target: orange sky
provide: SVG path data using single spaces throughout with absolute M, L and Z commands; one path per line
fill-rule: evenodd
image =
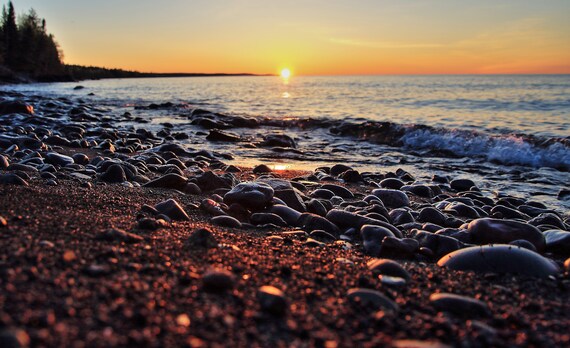
M 17 11 L 22 12 L 32 7 L 47 20 L 49 31 L 54 34 L 64 51 L 66 63 L 110 67 L 153 72 L 224 72 L 276 73 L 287 66 L 294 74 L 323 75 L 351 74 L 570 73 L 570 0 L 505 0 L 501 1 L 411 0 L 390 1 L 382 0 L 292 0 L 279 2 L 268 0 L 166 0 L 161 2 L 145 0 L 134 1 L 122 0 L 13 0 Z

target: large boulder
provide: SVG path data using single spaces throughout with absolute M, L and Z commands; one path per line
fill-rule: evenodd
M 483 218 L 471 221 L 468 226 L 468 231 L 471 236 L 471 240 L 475 243 L 480 244 L 507 244 L 516 240 L 526 240 L 532 243 L 535 247 L 537 251 L 542 252 L 545 250 L 545 238 L 539 229 L 529 224 L 513 220 L 504 220 L 488 218 Z

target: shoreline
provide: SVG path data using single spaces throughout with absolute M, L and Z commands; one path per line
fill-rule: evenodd
M 570 217 L 567 211 L 557 211 L 538 202 L 505 195 L 493 195 L 485 183 L 462 178 L 434 176 L 430 182 L 419 181 L 407 170 L 360 172 L 340 163 L 307 171 L 285 171 L 260 166 L 245 168 L 227 164 L 227 154 L 203 149 L 190 150 L 179 145 L 176 132 L 150 132 L 142 127 L 120 129 L 112 118 L 74 102 L 66 102 L 45 99 L 32 115 L 25 102 L 2 105 L 0 120 L 0 215 L 1 247 L 0 266 L 0 343 L 16 340 L 34 346 L 88 345 L 204 346 L 229 344 L 237 346 L 427 346 L 456 346 L 465 342 L 473 346 L 570 346 L 567 317 L 570 262 Z M 487 264 L 473 255 L 459 256 L 477 272 L 456 270 L 440 265 L 451 252 L 468 251 L 473 247 L 500 255 L 503 262 L 492 271 L 481 271 Z M 488 244 L 510 244 L 508 252 L 497 246 L 479 247 Z M 397 263 L 373 264 L 376 259 L 389 259 Z M 530 257 L 532 267 L 520 267 Z M 452 293 L 460 297 L 433 295 Z

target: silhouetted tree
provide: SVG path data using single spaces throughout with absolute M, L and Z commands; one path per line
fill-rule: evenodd
M 4 62 L 8 67 L 13 68 L 17 62 L 17 57 L 19 50 L 18 28 L 16 22 L 16 16 L 15 12 L 14 7 L 11 1 L 8 4 L 8 11 L 3 11 L 2 22 L 2 29 L 4 48 Z

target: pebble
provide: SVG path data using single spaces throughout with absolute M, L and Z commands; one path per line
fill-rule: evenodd
M 165 215 L 169 217 L 170 219 L 174 220 L 185 221 L 189 221 L 190 219 L 188 215 L 176 200 L 172 199 L 167 200 L 156 204 L 154 208 L 160 213 Z
M 205 228 L 201 228 L 193 231 L 186 241 L 187 246 L 194 248 L 204 248 L 208 249 L 211 248 L 215 248 L 219 245 L 213 233 L 209 229 Z
M 354 198 L 354 194 L 343 186 L 332 184 L 326 184 L 321 186 L 321 189 L 328 190 L 334 193 L 335 196 L 338 196 L 344 199 L 350 199 Z
M 247 208 L 255 210 L 260 210 L 265 208 L 270 205 L 272 199 L 274 194 L 274 191 L 272 187 L 265 183 L 259 182 L 242 182 L 234 187 L 224 195 L 224 203 L 228 204 L 237 203 Z
M 110 166 L 107 169 L 100 177 L 101 180 L 106 182 L 113 183 L 121 183 L 127 180 L 125 172 L 122 166 L 118 164 L 114 164 Z
M 288 310 L 288 302 L 283 291 L 273 286 L 266 285 L 259 288 L 257 297 L 262 311 L 278 316 L 282 316 L 286 314 Z
M 341 232 L 339 228 L 333 223 L 325 218 L 315 214 L 307 213 L 303 213 L 299 218 L 296 224 L 304 230 L 308 232 L 315 230 L 323 230 L 330 233 L 336 237 L 340 236 Z
M 380 310 L 396 312 L 399 311 L 399 306 L 393 301 L 378 291 L 376 290 L 364 288 L 353 288 L 347 291 L 347 296 L 349 302 L 360 307 L 366 308 L 374 311 Z
M 415 239 L 407 238 L 403 238 L 401 239 L 393 237 L 385 237 L 382 241 L 379 257 L 394 258 L 409 258 L 413 257 L 416 252 L 420 249 L 419 243 Z
M 212 218 L 210 220 L 212 224 L 219 226 L 234 228 L 238 228 L 242 227 L 242 225 L 240 221 L 235 218 L 231 216 L 225 215 L 219 215 L 221 216 L 216 216 Z
M 489 308 L 485 302 L 465 296 L 447 293 L 434 293 L 429 297 L 430 302 L 438 311 L 449 312 L 462 317 L 487 317 L 491 315 Z
M 388 229 L 381 226 L 368 225 L 364 225 L 360 230 L 360 234 L 363 241 L 363 245 L 364 249 L 368 255 L 377 256 L 380 254 L 381 244 L 382 246 L 382 240 L 386 237 L 395 237 L 395 235 Z
M 546 251 L 560 254 L 566 256 L 570 256 L 570 232 L 561 230 L 548 230 L 543 232 L 545 238 L 546 246 Z
M 29 336 L 24 330 L 13 328 L 2 328 L 0 331 L 0 347 L 7 348 L 22 348 L 29 347 L 31 341 Z
M 0 227 L 6 227 L 8 224 L 7 220 L 2 216 L 0 216 Z
M 385 275 L 389 276 L 402 278 L 407 281 L 411 279 L 410 274 L 397 262 L 392 260 L 386 259 L 373 259 L 366 264 L 368 268 L 375 276 L 380 275 Z
M 53 152 L 48 152 L 45 156 L 46 163 L 47 163 L 60 166 L 60 167 L 64 167 L 68 165 L 72 164 L 75 162 L 73 158 L 68 156 Z
M 350 228 L 355 228 L 360 229 L 364 225 L 371 225 L 380 226 L 385 228 L 391 231 L 397 237 L 401 238 L 402 236 L 401 232 L 394 226 L 386 222 L 380 220 L 374 219 L 351 212 L 343 210 L 337 209 L 332 209 L 326 214 L 326 219 L 330 221 L 341 228 L 345 229 Z
M 187 178 L 175 173 L 170 173 L 150 181 L 144 184 L 143 187 L 158 188 L 167 188 L 179 190 L 184 190 L 188 182 Z
M 204 291 L 214 293 L 221 293 L 233 289 L 235 282 L 235 276 L 228 271 L 224 270 L 208 270 L 202 277 L 202 286 Z
M 475 187 L 476 185 L 472 180 L 468 179 L 455 179 L 450 182 L 450 186 L 453 190 L 460 191 L 468 191 L 471 187 Z
M 145 239 L 138 235 L 118 229 L 112 228 L 100 233 L 97 237 L 97 239 L 109 241 L 115 241 L 128 243 L 132 243 L 132 244 L 141 242 Z
M 523 239 L 532 243 L 539 252 L 545 251 L 545 238 L 541 231 L 534 226 L 529 224 L 513 220 L 504 220 L 488 218 L 483 218 L 471 221 L 468 226 L 468 231 L 471 236 L 472 241 L 479 244 L 493 244 L 491 243 L 506 244 L 515 240 Z
M 472 271 L 480 273 L 504 273 L 525 275 L 537 277 L 547 277 L 553 275 L 557 275 L 560 271 L 558 267 L 553 261 L 542 256 L 532 251 L 522 248 L 509 245 L 488 245 L 480 246 L 470 247 L 453 252 L 441 258 L 437 264 L 442 267 L 446 267 L 453 270 Z
M 19 176 L 15 174 L 11 173 L 7 174 L 0 174 L 0 184 L 9 184 L 14 185 L 29 186 L 28 182 Z
M 419 231 L 414 235 L 414 239 L 418 241 L 420 247 L 425 247 L 430 249 L 434 253 L 435 257 L 439 258 L 452 252 L 462 248 L 463 244 L 456 239 L 455 238 L 423 231 Z
M 411 205 L 408 197 L 403 191 L 387 189 L 376 189 L 372 191 L 372 194 L 378 197 L 382 201 L 385 206 L 395 208 L 405 207 Z
M 250 218 L 250 222 L 255 225 L 259 225 L 272 224 L 278 226 L 284 227 L 288 225 L 279 215 L 272 213 L 253 213 Z

